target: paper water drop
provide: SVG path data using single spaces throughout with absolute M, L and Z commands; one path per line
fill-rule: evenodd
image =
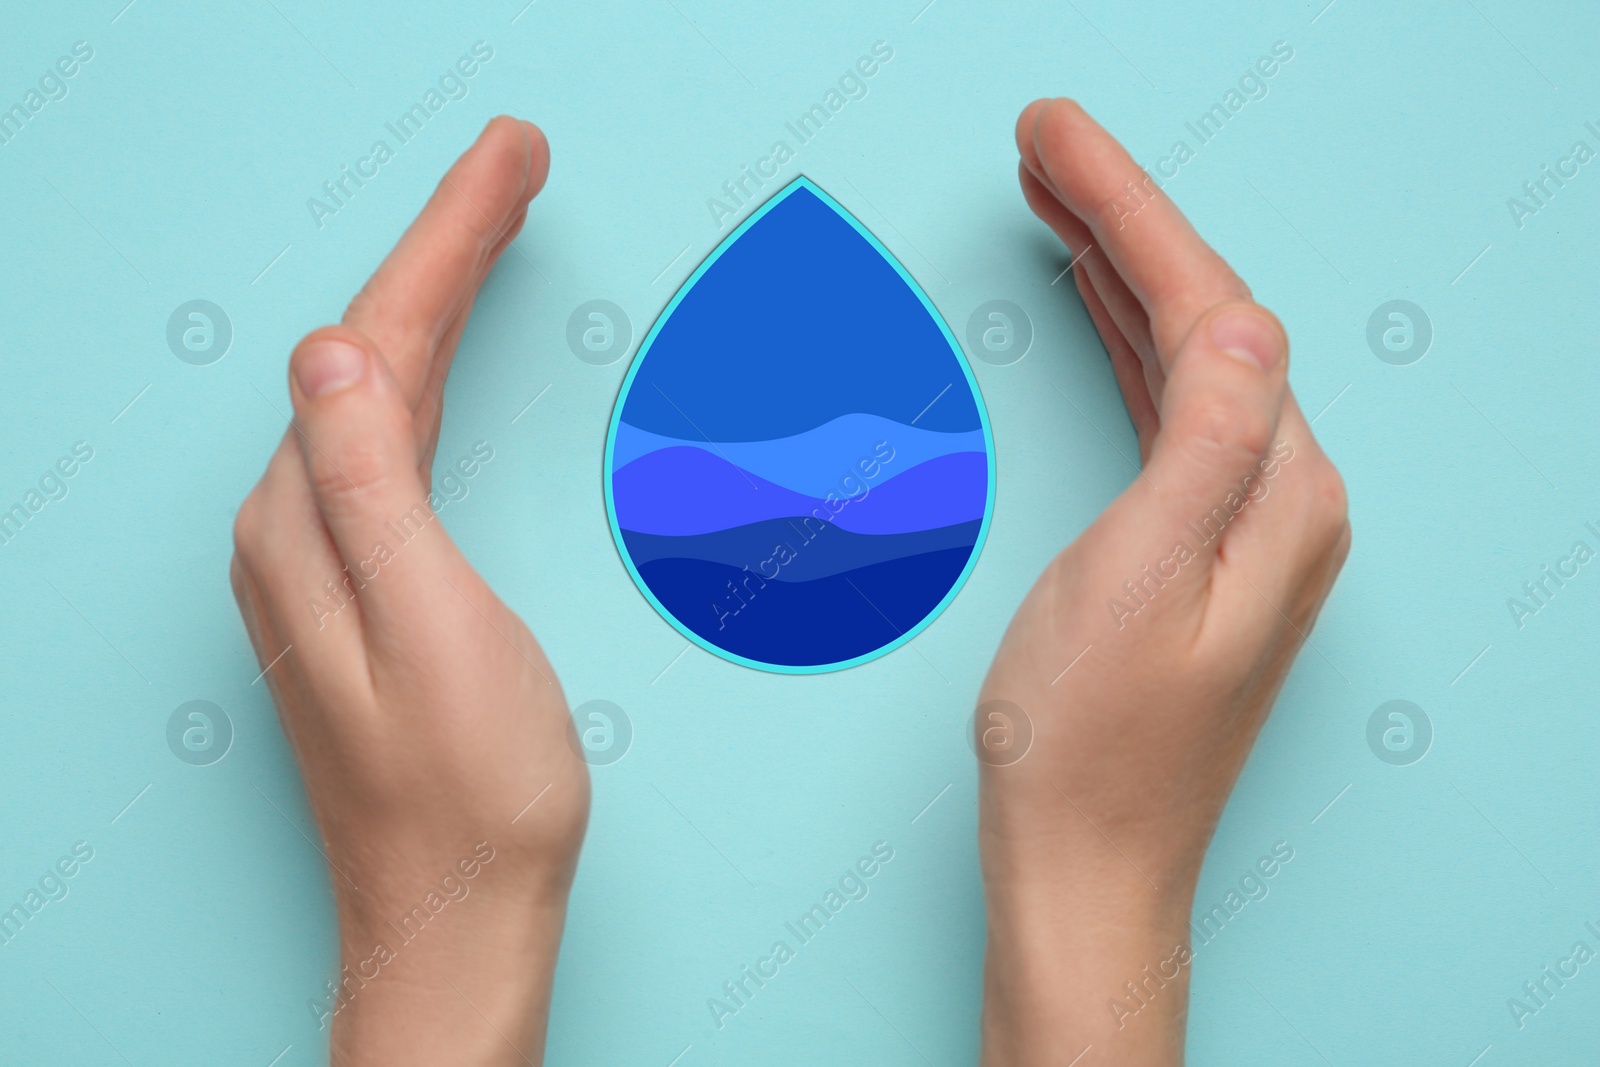
M 881 656 L 916 636 L 952 600 L 977 560 L 994 504 L 993 441 L 976 382 L 954 337 L 919 286 L 878 240 L 827 194 L 802 176 L 775 195 L 721 243 L 683 285 L 649 332 L 622 386 L 608 434 L 605 462 L 606 503 L 618 549 L 644 596 L 688 639 L 733 662 L 780 673 L 811 673 L 841 669 Z

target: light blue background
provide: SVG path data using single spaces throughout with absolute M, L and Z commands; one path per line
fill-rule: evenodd
M 1600 919 L 1595 643 L 1600 573 L 1590 566 L 1519 632 L 1505 602 L 1600 518 L 1596 457 L 1598 160 L 1519 230 L 1505 202 L 1600 120 L 1593 52 L 1600 16 L 1580 3 L 1467 0 L 1396 5 L 1368 1 L 1133 7 L 1097 0 L 1006 10 L 965 0 L 767 5 L 497 1 L 446 12 L 421 4 L 95 2 L 7 9 L 0 41 L 0 106 L 8 106 L 80 38 L 96 56 L 0 154 L 0 503 L 7 507 L 79 439 L 96 457 L 0 554 L 0 904 L 10 906 L 80 837 L 97 855 L 0 955 L 0 1063 L 318 1064 L 326 1041 L 306 1006 L 335 964 L 330 889 L 301 787 L 226 587 L 230 519 L 283 429 L 285 355 L 300 334 L 337 316 L 453 158 L 492 114 L 508 110 L 540 122 L 554 147 L 551 180 L 481 298 L 451 384 L 441 459 L 488 440 L 497 456 L 444 517 L 470 556 L 541 637 L 574 704 L 603 697 L 627 708 L 637 733 L 626 759 L 595 771 L 596 803 L 561 960 L 550 1040 L 551 1064 L 962 1063 L 975 1056 L 982 932 L 967 715 L 1005 620 L 1043 564 L 1129 482 L 1134 444 L 1112 379 L 1055 244 L 1018 195 L 1011 127 L 1018 108 L 1039 94 L 1074 94 L 1150 165 L 1278 39 L 1296 55 L 1167 188 L 1291 330 L 1296 393 L 1349 484 L 1356 548 L 1227 809 L 1198 897 L 1207 908 L 1278 839 L 1296 857 L 1198 959 L 1190 1031 L 1193 1064 L 1579 1064 L 1595 1058 L 1600 962 L 1585 969 L 1519 1032 L 1505 1002 Z M 975 573 L 947 612 L 909 646 L 861 668 L 812 678 L 760 674 L 690 648 L 638 595 L 609 538 L 600 488 L 606 424 L 627 361 L 597 369 L 565 348 L 568 313 L 595 297 L 627 308 L 637 339 L 721 234 L 704 204 L 880 38 L 896 56 L 777 179 L 805 173 L 861 218 L 924 286 L 959 338 L 980 302 L 1006 297 L 1029 310 L 1039 336 L 1020 364 L 974 366 L 994 428 L 1001 479 L 993 528 Z M 879 838 L 897 850 L 865 901 L 852 904 L 720 1033 L 704 1003 Z M 480 38 L 496 57 L 346 208 L 317 229 L 305 202 Z M 222 304 L 236 328 L 231 352 L 208 368 L 179 363 L 164 344 L 168 313 L 193 297 Z M 1384 765 L 1366 747 L 1367 715 L 1391 698 L 1413 699 L 1433 718 L 1433 751 L 1409 768 Z M 1379 362 L 1364 342 L 1368 314 L 1392 297 L 1423 305 L 1437 333 L 1426 359 L 1405 368 Z M 168 714 L 195 697 L 226 707 L 237 733 L 224 761 L 195 769 L 166 749 Z

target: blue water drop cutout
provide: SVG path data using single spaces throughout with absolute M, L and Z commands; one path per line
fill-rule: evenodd
M 802 176 L 773 196 L 720 244 L 681 287 L 644 340 L 621 388 L 606 442 L 605 500 L 618 549 L 644 596 L 687 638 L 728 660 L 772 672 L 814 673 L 850 667 L 884 654 L 916 636 L 954 597 L 975 563 L 992 515 L 995 484 L 992 436 L 977 385 L 956 340 L 917 283 L 871 233 L 821 189 Z

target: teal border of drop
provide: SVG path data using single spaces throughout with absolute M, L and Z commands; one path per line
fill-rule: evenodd
M 603 494 L 613 544 L 635 584 L 660 617 L 692 643 L 725 660 L 760 671 L 792 675 L 824 674 L 852 668 L 885 656 L 911 641 L 942 615 L 967 582 L 982 553 L 993 516 L 997 488 L 995 445 L 985 402 L 966 355 L 942 316 L 919 284 L 895 256 L 851 212 L 802 174 L 766 201 L 718 244 L 677 290 L 638 347 L 618 392 L 609 425 L 604 455 Z M 616 518 L 613 494 L 613 455 L 623 402 L 654 339 L 688 291 L 732 243 L 773 208 L 799 188 L 808 189 L 849 222 L 896 270 L 940 329 L 960 365 L 979 413 L 987 455 L 987 492 L 983 521 L 970 559 L 943 599 L 913 628 L 878 649 L 846 661 L 812 666 L 789 666 L 753 660 L 728 651 L 705 640 L 684 625 L 658 601 L 630 559 Z

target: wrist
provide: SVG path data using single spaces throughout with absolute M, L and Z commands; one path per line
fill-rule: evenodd
M 348 890 L 339 901 L 340 970 L 323 1000 L 319 1020 L 331 1029 L 331 1062 L 342 1067 L 440 1063 L 469 1065 L 534 1064 L 541 1062 L 553 972 L 565 915 L 566 895 L 528 888 L 517 872 L 488 863 L 471 879 L 455 874 L 434 880 L 372 879 L 384 892 Z
M 1087 1048 L 1094 1047 L 1093 1063 L 1181 1064 L 1192 956 L 1188 927 L 1195 883 L 1186 877 L 1155 887 L 1125 863 L 1121 871 L 1076 865 L 1067 878 L 987 878 L 986 885 L 988 928 L 984 976 L 983 1063 L 987 1066 L 1070 1063 Z

